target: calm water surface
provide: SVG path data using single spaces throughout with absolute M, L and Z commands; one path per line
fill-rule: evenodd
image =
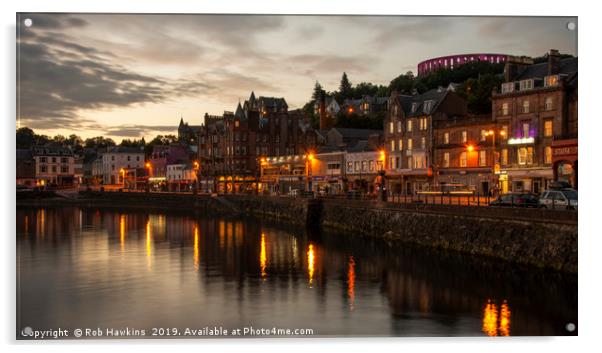
M 254 219 L 216 219 L 191 214 L 156 211 L 132 211 L 71 207 L 54 208 L 17 208 L 18 291 L 17 328 L 31 327 L 37 330 L 63 328 L 126 328 L 145 329 L 148 336 L 153 328 L 187 328 L 222 327 L 229 330 L 243 327 L 309 329 L 318 336 L 445 336 L 568 335 L 566 323 L 577 323 L 577 277 L 523 268 L 495 261 L 407 247 L 392 249 L 377 241 L 335 234 L 313 234 L 301 229 L 268 224 Z

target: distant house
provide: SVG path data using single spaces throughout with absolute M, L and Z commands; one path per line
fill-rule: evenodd
M 345 113 L 350 114 L 368 115 L 377 113 L 387 111 L 388 105 L 389 97 L 380 97 L 364 95 L 361 99 L 348 99 L 344 101 L 341 108 Z
M 341 108 L 339 104 L 334 97 L 325 97 L 325 112 L 327 116 L 331 118 L 334 117 L 340 112 Z M 314 113 L 317 115 L 321 114 L 320 113 L 320 101 L 316 100 L 314 104 Z
M 102 168 L 103 184 L 119 184 L 123 183 L 126 170 L 136 168 L 144 168 L 144 151 L 142 147 L 129 147 L 118 146 L 114 147 L 108 147 L 107 152 L 102 155 Z
M 36 171 L 36 184 L 43 186 L 48 184 L 63 185 L 73 185 L 76 181 L 74 177 L 75 169 L 75 158 L 72 150 L 66 147 L 49 145 L 47 146 L 34 147 L 32 150 L 33 157 L 35 161 Z
M 178 141 L 191 145 L 196 145 L 198 142 L 198 137 L 201 129 L 201 125 L 190 125 L 184 122 L 182 117 L 178 128 Z

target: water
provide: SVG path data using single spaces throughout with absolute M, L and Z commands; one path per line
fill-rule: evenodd
M 577 325 L 577 276 L 545 272 L 496 261 L 408 247 L 390 248 L 378 241 L 338 234 L 313 234 L 301 229 L 265 223 L 255 219 L 215 219 L 187 213 L 68 207 L 53 208 L 17 208 L 17 270 L 18 288 L 17 328 L 31 327 L 35 330 L 58 329 L 134 329 L 145 330 L 145 335 L 182 333 L 186 328 L 198 329 L 218 327 L 230 331 L 234 329 L 310 329 L 314 336 L 402 336 L 571 335 L 566 329 L 568 322 Z

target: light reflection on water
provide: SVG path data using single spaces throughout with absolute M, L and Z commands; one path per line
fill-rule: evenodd
M 391 250 L 374 241 L 333 234 L 310 234 L 298 229 L 262 224 L 254 220 L 211 219 L 182 214 L 131 212 L 66 207 L 50 209 L 23 208 L 17 210 L 19 285 L 18 327 L 52 328 L 103 327 L 200 327 L 216 325 L 233 328 L 245 326 L 268 327 L 313 328 L 319 335 L 440 335 L 565 335 L 564 327 L 568 321 L 576 323 L 576 279 L 569 276 L 524 270 L 490 261 L 478 262 L 453 255 L 404 248 Z

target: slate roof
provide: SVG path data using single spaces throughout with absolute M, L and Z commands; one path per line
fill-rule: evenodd
M 541 63 L 530 65 L 523 70 L 516 78 L 515 81 L 518 81 L 528 79 L 535 79 L 539 78 L 542 79 L 546 76 L 548 76 L 548 61 Z M 578 70 L 578 58 L 567 58 L 559 60 L 558 65 L 558 74 L 565 74 L 570 75 L 576 73 Z
M 407 117 L 420 116 L 426 114 L 430 114 L 435 111 L 439 104 L 445 97 L 449 91 L 443 88 L 439 88 L 435 89 L 432 89 L 422 94 L 413 96 L 399 95 L 398 99 L 406 116 Z M 433 101 L 429 111 L 424 112 L 424 104 L 428 101 Z M 412 105 L 416 102 L 416 107 L 413 113 L 412 111 Z
M 258 101 L 265 106 L 270 108 L 274 108 L 274 107 L 278 110 L 279 110 L 283 107 L 288 107 L 288 106 L 284 98 L 272 97 L 266 97 L 260 96 L 262 97 L 259 97 Z
M 382 135 L 384 131 L 380 130 L 364 129 L 342 128 L 332 128 L 337 132 L 342 135 L 343 139 L 368 139 L 369 136 L 376 134 Z

